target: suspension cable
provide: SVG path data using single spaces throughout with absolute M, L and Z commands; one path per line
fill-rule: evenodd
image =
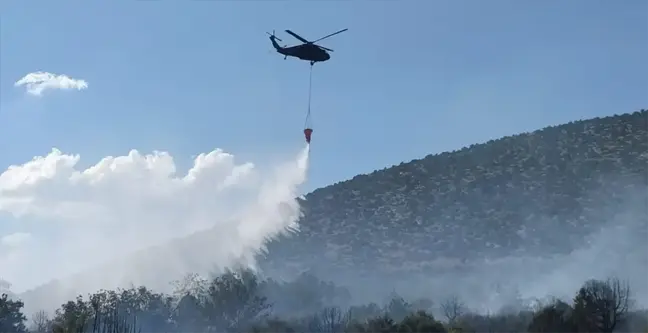
M 308 123 L 310 119 L 311 113 L 311 106 L 312 86 L 312 75 L 313 67 L 311 64 L 310 68 L 309 77 L 309 81 L 308 100 L 308 105 L 306 119 L 304 124 L 304 128 L 308 128 Z

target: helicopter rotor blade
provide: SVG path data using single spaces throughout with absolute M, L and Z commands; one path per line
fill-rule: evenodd
M 312 43 L 298 35 L 290 30 L 285 30 L 286 32 L 302 42 L 308 44 L 312 44 Z
M 348 28 L 344 28 L 346 29 L 343 29 L 334 33 L 333 33 L 321 38 L 314 41 L 312 42 L 314 43 L 330 37 L 340 33 L 344 32 L 348 30 Z
M 315 44 L 313 44 L 320 48 L 330 52 L 333 52 L 334 50 L 328 48 Z

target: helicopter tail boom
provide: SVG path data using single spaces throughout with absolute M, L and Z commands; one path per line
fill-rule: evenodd
M 265 32 L 271 37 L 269 37 L 271 41 L 274 48 L 279 51 L 283 49 L 276 41 L 282 41 L 281 39 L 275 36 L 275 32 L 274 29 L 271 35 L 269 32 Z
M 276 38 L 271 37 L 270 39 L 274 48 L 278 51 L 281 51 L 283 48 L 277 43 L 275 39 L 277 38 L 275 37 Z

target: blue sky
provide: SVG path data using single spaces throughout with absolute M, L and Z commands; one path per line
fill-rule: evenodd
M 82 163 L 92 164 L 105 155 L 124 155 L 131 149 L 169 151 L 184 167 L 189 165 L 191 156 L 218 147 L 228 150 L 242 160 L 262 163 L 297 152 L 303 145 L 302 129 L 307 103 L 308 63 L 273 53 L 265 32 L 275 28 L 285 43 L 297 42 L 282 31 L 289 28 L 311 40 L 345 27 L 350 30 L 321 43 L 335 50 L 330 61 L 316 66 L 313 81 L 313 146 L 308 190 L 412 159 L 507 135 L 579 119 L 634 111 L 647 105 L 648 84 L 648 2 L 640 0 L 476 1 L 23 1 L 3 2 L 0 24 L 0 168 L 48 153 L 53 146 L 82 156 Z M 33 98 L 12 85 L 25 74 L 40 70 L 83 79 L 90 83 L 87 91 L 51 91 L 41 98 Z

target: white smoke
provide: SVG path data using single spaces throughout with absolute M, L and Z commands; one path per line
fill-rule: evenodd
M 80 272 L 108 267 L 93 274 L 92 279 L 76 279 L 72 287 L 75 293 L 94 291 L 78 289 L 110 288 L 116 279 L 108 280 L 108 275 L 137 284 L 151 281 L 137 281 L 142 277 L 164 279 L 158 283 L 169 284 L 167 273 L 183 274 L 212 266 L 221 268 L 236 264 L 254 265 L 253 255 L 264 248 L 264 240 L 298 228 L 297 221 L 301 213 L 297 199 L 299 185 L 305 181 L 308 164 L 308 147 L 295 160 L 270 170 L 260 170 L 250 163 L 237 163 L 233 156 L 219 149 L 196 157 L 193 166 L 183 175 L 177 175 L 175 162 L 168 153 L 160 152 L 144 155 L 134 150 L 125 156 L 107 157 L 86 169 L 78 168 L 79 156 L 65 154 L 55 148 L 46 156 L 39 156 L 24 164 L 12 166 L 0 174 L 0 215 L 5 212 L 0 231 L 0 277 L 12 283 L 14 292 L 20 292 L 56 278 L 62 278 Z M 189 242 L 171 241 L 190 235 Z M 139 264 L 125 264 L 120 262 L 138 259 Z M 107 277 L 96 282 L 97 276 Z

